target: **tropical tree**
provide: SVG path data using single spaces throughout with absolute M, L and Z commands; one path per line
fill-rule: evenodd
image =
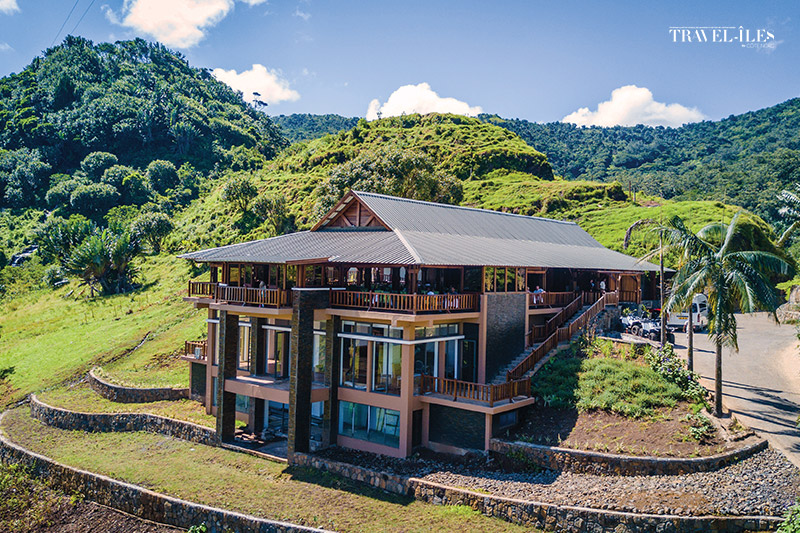
M 88 286 L 93 296 L 97 292 L 104 294 L 112 294 L 126 291 L 132 287 L 136 271 L 131 263 L 139 251 L 138 241 L 128 233 L 116 234 L 107 229 L 90 236 L 78 247 L 74 251 L 66 263 L 67 268 L 70 273 L 80 276 L 83 280 L 82 285 Z
M 734 244 L 738 239 L 741 226 L 740 211 L 733 216 L 730 224 L 714 223 L 707 225 L 696 234 L 690 231 L 679 217 L 673 217 L 661 230 L 664 240 L 672 247 L 682 250 L 684 260 L 672 281 L 672 289 L 667 308 L 677 308 L 692 305 L 693 295 L 703 292 L 708 296 L 710 310 L 708 332 L 716 347 L 715 376 L 715 415 L 720 416 L 722 412 L 722 348 L 726 345 L 738 351 L 736 312 L 749 313 L 764 309 L 774 314 L 779 303 L 778 294 L 766 276 L 770 274 L 793 275 L 793 267 L 783 259 L 772 253 L 762 251 L 742 250 Z
M 241 175 L 231 177 L 223 188 L 222 193 L 223 200 L 236 206 L 243 214 L 247 212 L 250 202 L 255 198 L 258 193 L 258 189 L 248 176 Z
M 131 233 L 142 241 L 148 243 L 155 254 L 160 253 L 162 240 L 174 229 L 174 225 L 167 214 L 156 212 L 154 213 L 145 213 L 136 218 L 131 225 Z

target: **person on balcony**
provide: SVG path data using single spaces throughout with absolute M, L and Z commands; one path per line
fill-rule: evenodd
M 543 304 L 544 302 L 544 296 L 545 292 L 541 287 L 537 285 L 535 290 L 533 292 L 533 300 L 534 304 Z

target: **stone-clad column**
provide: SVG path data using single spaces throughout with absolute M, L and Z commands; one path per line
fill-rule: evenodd
M 233 440 L 235 432 L 236 408 L 236 394 L 224 391 L 225 379 L 231 379 L 236 377 L 238 357 L 239 316 L 223 310 L 219 312 L 218 337 L 217 351 L 218 355 L 217 400 L 217 413 L 216 422 L 217 440 L 221 442 Z
M 251 325 L 249 339 L 250 364 L 249 368 L 251 375 L 264 375 L 266 372 L 266 331 L 262 326 L 266 324 L 266 318 L 250 317 Z M 265 399 L 251 397 L 249 407 L 249 424 L 251 432 L 257 435 L 261 433 L 264 428 Z
M 332 315 L 326 324 L 325 384 L 329 389 L 329 397 L 325 403 L 323 417 L 323 428 L 322 447 L 328 447 L 337 443 L 338 432 L 338 386 L 340 374 L 340 340 L 337 335 L 341 330 L 341 317 Z
M 312 381 L 312 370 L 314 343 L 314 310 L 327 308 L 329 304 L 329 289 L 293 288 L 293 306 L 290 357 L 289 421 L 287 453 L 290 464 L 295 452 L 307 453 L 310 449 L 311 397 Z

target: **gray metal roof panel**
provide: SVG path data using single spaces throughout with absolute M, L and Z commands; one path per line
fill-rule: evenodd
M 404 264 L 415 264 L 415 259 L 395 233 L 387 231 L 304 231 L 276 237 L 188 253 L 178 256 L 185 259 L 206 262 L 236 262 L 279 263 L 303 261 L 324 258 L 334 262 Z
M 650 263 L 640 261 L 633 257 L 601 247 L 592 247 L 509 239 L 403 231 L 403 238 L 420 259 L 421 263 L 427 265 L 513 266 L 637 271 L 657 271 L 658 267 Z
M 373 193 L 353 191 L 360 200 L 393 230 L 507 239 L 600 248 L 603 246 L 575 223 L 550 219 L 506 213 L 502 212 L 399 198 Z

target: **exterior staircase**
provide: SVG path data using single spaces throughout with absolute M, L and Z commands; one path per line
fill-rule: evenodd
M 606 293 L 598 300 L 590 305 L 584 305 L 555 330 L 553 334 L 542 342 L 529 347 L 495 375 L 491 380 L 491 384 L 501 384 L 513 379 L 529 378 L 554 354 L 568 345 L 575 337 L 579 335 L 588 324 L 602 318 L 606 305 L 618 305 L 618 293 Z

